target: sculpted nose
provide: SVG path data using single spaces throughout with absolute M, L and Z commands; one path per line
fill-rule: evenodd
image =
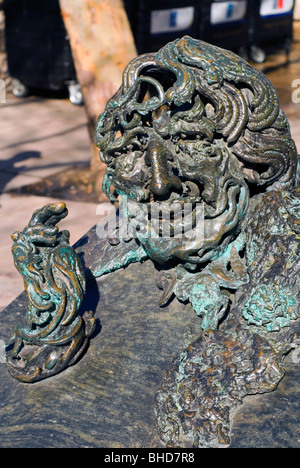
M 168 151 L 160 142 L 152 140 L 148 146 L 146 157 L 146 163 L 151 167 L 152 177 L 150 185 L 150 189 L 155 195 L 160 196 L 168 194 L 173 188 L 180 190 L 182 186 L 180 179 L 174 174 L 170 175 L 167 161 L 168 155 Z

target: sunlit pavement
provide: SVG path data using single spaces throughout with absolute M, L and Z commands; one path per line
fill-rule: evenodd
M 29 220 L 33 211 L 47 203 L 58 200 L 38 196 L 11 194 L 10 190 L 34 183 L 73 166 L 84 166 L 89 164 L 91 153 L 84 108 L 73 106 L 68 99 L 52 99 L 32 96 L 28 98 L 19 100 L 9 94 L 6 104 L 0 104 L 2 123 L 0 127 L 0 210 L 1 221 L 0 240 L 0 310 L 10 303 L 23 289 L 22 279 L 13 265 L 10 234 L 25 227 Z M 300 29 L 297 24 L 295 39 L 290 56 L 289 65 L 283 53 L 268 58 L 263 65 L 254 65 L 265 71 L 279 93 L 281 106 L 289 118 L 292 134 L 300 153 L 300 101 L 300 87 L 298 83 L 299 93 L 293 85 L 296 79 L 300 81 Z M 61 227 L 71 231 L 71 243 L 74 243 L 100 220 L 96 213 L 97 204 L 71 200 L 66 200 L 70 215 L 61 223 Z
M 34 210 L 38 209 L 46 204 L 59 200 L 39 196 L 11 194 L 10 190 L 36 183 L 54 174 L 74 166 L 85 166 L 89 164 L 91 154 L 84 107 L 73 106 L 68 99 L 50 99 L 38 97 L 31 97 L 19 100 L 9 94 L 5 105 L 0 105 L 2 124 L 0 128 L 0 217 L 1 221 L 0 240 L 0 310 L 9 304 L 23 289 L 22 279 L 14 267 L 11 252 L 11 233 L 17 230 L 22 230 L 27 224 Z M 71 234 L 71 242 L 74 243 L 88 231 L 100 219 L 96 214 L 97 204 L 70 200 L 65 200 L 70 214 L 64 221 L 60 223 L 60 227 L 69 230 Z

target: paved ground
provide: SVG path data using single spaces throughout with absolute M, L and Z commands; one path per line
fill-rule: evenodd
M 84 108 L 74 106 L 66 99 L 50 99 L 43 97 L 34 97 L 18 100 L 9 94 L 6 105 L 1 105 L 2 124 L 0 130 L 0 217 L 1 221 L 0 242 L 0 309 L 8 305 L 15 296 L 23 290 L 22 279 L 14 267 L 10 250 L 11 246 L 10 234 L 16 230 L 24 228 L 28 222 L 33 211 L 47 203 L 58 200 L 47 197 L 10 193 L 11 190 L 39 182 L 51 175 L 74 166 L 88 166 L 90 158 L 90 149 Z M 73 243 L 97 222 L 96 203 L 83 203 L 79 201 L 67 200 L 69 215 L 60 225 L 70 230 Z
M 0 310 L 11 302 L 23 289 L 22 279 L 14 267 L 10 250 L 11 246 L 10 234 L 26 225 L 34 210 L 55 199 L 53 196 L 47 197 L 37 196 L 30 191 L 25 195 L 19 189 L 30 184 L 41 182 L 50 176 L 74 167 L 87 167 L 91 156 L 84 108 L 74 106 L 65 98 L 30 97 L 19 101 L 8 93 L 6 104 L 0 104 L 2 123 L 0 127 L 0 217 L 1 221 L 0 240 Z M 286 112 L 290 121 L 292 134 L 300 151 L 300 103 L 292 103 L 292 84 L 295 79 L 300 79 L 300 33 L 298 28 L 289 65 L 284 64 L 285 58 L 281 55 L 269 59 L 267 63 L 260 66 L 267 74 L 278 90 L 282 107 Z M 96 211 L 97 204 L 92 197 L 83 198 L 84 202 L 76 197 L 67 200 L 70 216 L 60 224 L 70 230 L 73 243 L 99 220 Z M 300 99 L 300 88 L 298 95 Z

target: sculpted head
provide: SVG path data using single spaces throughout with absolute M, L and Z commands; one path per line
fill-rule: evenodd
M 124 71 L 122 86 L 108 103 L 104 112 L 99 118 L 96 133 L 96 143 L 100 149 L 101 159 L 108 165 L 103 187 L 106 193 L 113 202 L 116 197 L 110 192 L 113 186 L 117 195 L 128 197 L 128 217 L 135 218 L 138 206 L 159 206 L 157 223 L 151 221 L 158 236 L 144 235 L 139 238 L 150 257 L 162 263 L 173 258 L 190 265 L 206 262 L 224 250 L 232 238 L 237 234 L 241 222 L 246 215 L 249 199 L 254 193 L 272 188 L 289 186 L 295 179 L 297 152 L 289 130 L 287 119 L 280 109 L 277 92 L 266 76 L 233 53 L 188 37 L 184 37 L 166 45 L 157 53 L 145 54 L 133 60 Z M 160 235 L 164 218 L 183 209 L 187 203 L 191 208 L 182 221 L 170 222 L 170 235 L 168 239 Z M 204 209 L 203 239 L 187 235 L 195 224 L 196 208 L 200 205 Z M 186 235 L 182 236 L 177 235 L 183 228 Z

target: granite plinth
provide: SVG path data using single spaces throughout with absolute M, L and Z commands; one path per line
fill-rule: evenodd
M 185 334 L 188 330 L 190 340 L 198 337 L 200 331 L 199 320 L 190 304 L 185 305 L 175 300 L 162 309 L 158 304 L 160 292 L 156 285 L 158 272 L 152 262 L 148 260 L 111 273 L 89 283 L 83 310 L 94 310 L 97 320 L 97 328 L 86 354 L 78 363 L 57 376 L 35 384 L 20 384 L 10 376 L 5 365 L 1 364 L 0 399 L 0 447 L 21 448 L 75 448 L 79 447 L 96 448 L 156 448 L 163 447 L 155 428 L 154 397 L 167 370 L 171 367 L 174 354 L 185 346 Z M 271 393 L 257 396 L 249 396 L 235 414 L 232 425 L 231 448 L 281 447 L 288 448 L 300 447 L 300 405 L 298 397 L 300 385 L 299 365 L 287 358 L 286 373 L 277 390 Z M 25 313 L 27 297 L 23 294 L 0 314 L 1 339 L 7 340 Z M 89 242 L 88 235 L 79 250 L 87 249 Z M 88 264 L 88 251 L 85 259 Z

